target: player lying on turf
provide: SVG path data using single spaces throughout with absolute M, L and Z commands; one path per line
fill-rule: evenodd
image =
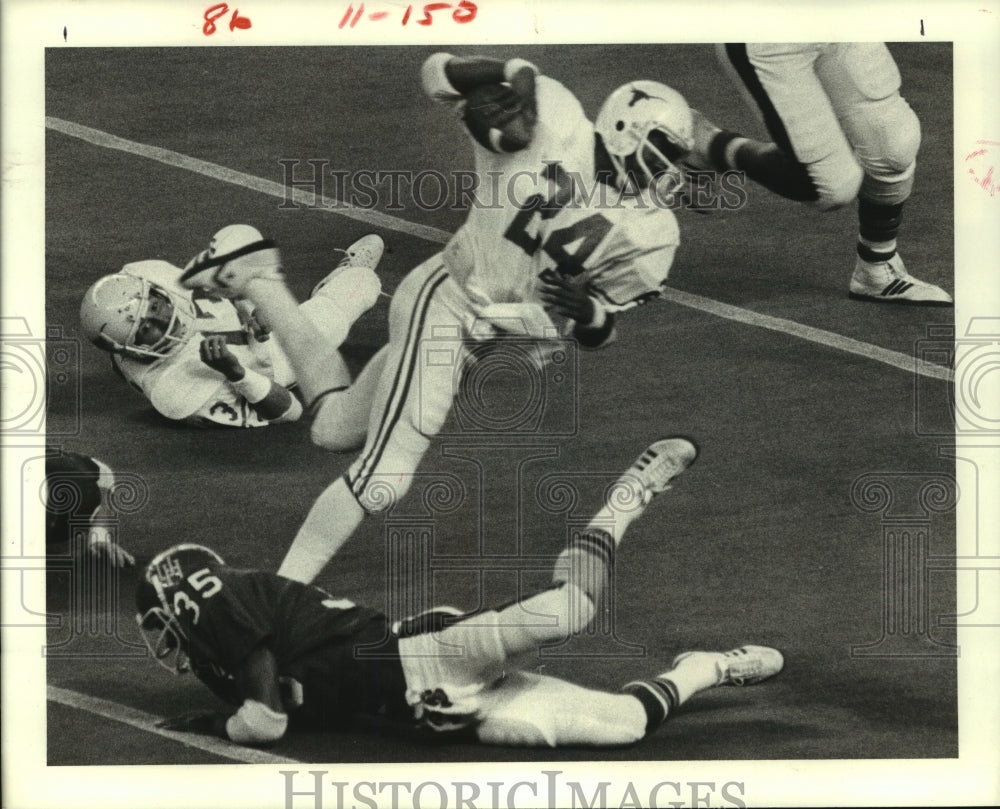
M 165 417 L 201 426 L 257 427 L 298 420 L 302 413 L 302 404 L 292 392 L 296 377 L 284 352 L 248 303 L 184 289 L 178 284 L 182 271 L 164 261 L 150 260 L 127 264 L 120 272 L 100 278 L 84 295 L 80 316 L 84 333 L 97 347 L 110 353 L 114 369 Z M 299 309 L 331 347 L 340 347 L 354 321 L 374 305 L 382 286 L 374 272 L 384 248 L 380 238 L 370 234 L 350 246 L 333 272 L 319 284 Z M 267 244 L 259 232 L 244 224 L 222 228 L 197 260 L 210 267 L 214 254 L 231 252 L 234 244 L 262 246 L 255 258 L 266 256 Z
M 693 164 L 722 171 L 737 169 L 770 190 L 789 199 L 807 202 L 826 212 L 858 200 L 857 258 L 848 291 L 851 298 L 882 302 L 951 306 L 952 298 L 943 289 L 909 275 L 896 248 L 904 204 L 911 194 L 921 133 L 919 119 L 900 94 L 901 79 L 898 68 L 884 43 L 734 43 L 719 47 L 721 61 L 768 130 L 773 142 L 761 142 L 715 126 L 699 113 L 695 113 L 695 145 L 690 158 Z
M 46 549 L 48 553 L 65 552 L 64 548 L 79 534 L 85 536 L 83 546 L 90 555 L 106 560 L 114 567 L 125 567 L 135 564 L 134 557 L 113 540 L 107 521 L 111 516 L 109 493 L 115 486 L 115 475 L 108 466 L 99 460 L 54 446 L 47 446 L 45 460 L 45 480 L 43 492 L 46 514 Z
M 307 585 L 266 572 L 230 568 L 213 551 L 198 545 L 178 545 L 153 558 L 137 588 L 137 620 L 153 656 L 173 672 L 193 671 L 216 695 L 237 708 L 236 713 L 192 713 L 164 722 L 164 728 L 214 734 L 241 744 L 261 744 L 281 739 L 289 726 L 340 730 L 365 717 L 400 722 L 403 726 L 507 745 L 626 745 L 642 738 L 697 692 L 716 686 L 754 684 L 781 671 L 783 655 L 767 647 L 745 646 L 726 653 L 688 652 L 677 656 L 669 672 L 624 685 L 619 694 L 595 690 L 517 667 L 516 658 L 543 645 L 556 644 L 585 629 L 599 610 L 615 552 L 629 524 L 696 458 L 696 447 L 684 438 L 669 438 L 654 442 L 607 492 L 605 506 L 559 556 L 550 588 L 509 605 L 464 616 L 447 608 L 428 612 L 391 628 L 387 616 Z
M 472 139 L 476 170 L 486 188 L 495 180 L 509 191 L 493 204 L 475 205 L 443 251 L 412 270 L 395 291 L 389 314 L 389 340 L 349 389 L 335 365 L 328 362 L 321 338 L 299 314 L 276 259 L 270 267 L 242 251 L 214 258 L 222 267 L 188 266 L 182 284 L 252 301 L 280 338 L 297 372 L 300 389 L 313 414 L 313 441 L 336 452 L 364 447 L 349 469 L 320 495 L 292 543 L 278 573 L 303 582 L 311 582 L 367 515 L 381 511 L 404 496 L 433 437 L 440 432 L 462 387 L 461 379 L 489 344 L 513 336 L 535 349 L 537 366 L 543 367 L 571 334 L 585 347 L 598 348 L 613 340 L 616 315 L 660 295 L 680 239 L 672 201 L 684 174 L 675 162 L 692 146 L 692 115 L 677 91 L 656 82 L 635 81 L 610 94 L 592 125 L 577 100 L 565 87 L 522 59 L 461 58 L 442 53 L 428 57 L 421 72 L 426 93 L 460 114 Z M 449 363 L 424 361 L 424 347 L 441 341 L 447 335 Z

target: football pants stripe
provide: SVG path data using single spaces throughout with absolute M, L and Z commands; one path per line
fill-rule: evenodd
M 355 497 L 360 500 L 383 454 L 393 429 L 403 415 L 419 358 L 420 340 L 434 293 L 449 276 L 443 266 L 427 277 L 418 295 L 416 303 L 411 314 L 409 330 L 400 361 L 375 440 L 370 449 L 361 460 L 358 473 L 353 480 L 347 478 Z

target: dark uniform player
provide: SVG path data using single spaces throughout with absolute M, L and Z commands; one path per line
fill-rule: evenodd
M 175 546 L 154 557 L 137 589 L 138 623 L 155 658 L 173 672 L 192 671 L 221 698 L 239 708 L 233 715 L 189 714 L 164 723 L 173 729 L 216 734 L 242 744 L 266 743 L 282 738 L 289 725 L 342 729 L 358 717 L 376 717 L 413 724 L 425 730 L 464 732 L 485 743 L 517 745 L 609 745 L 636 742 L 693 694 L 716 685 L 754 683 L 779 672 L 784 662 L 778 650 L 749 645 L 728 653 L 688 652 L 677 657 L 671 670 L 652 679 L 628 683 L 619 694 L 590 689 L 556 678 L 518 669 L 512 659 L 545 643 L 557 643 L 584 629 L 597 612 L 612 556 L 626 528 L 695 458 L 696 448 L 684 438 L 655 441 L 620 479 L 591 525 L 559 557 L 550 588 L 507 606 L 459 617 L 454 611 L 438 610 L 393 627 L 385 615 L 276 574 L 228 567 L 213 550 L 193 544 Z M 539 622 L 538 615 L 551 616 L 556 620 Z
M 46 448 L 45 486 L 43 490 L 46 512 L 46 552 L 57 551 L 70 542 L 76 529 L 86 528 L 86 549 L 93 555 L 106 558 L 115 566 L 128 566 L 134 564 L 134 558 L 111 539 L 108 527 L 100 523 L 108 515 L 107 495 L 115 483 L 114 474 L 107 465 L 91 457 L 50 446 Z

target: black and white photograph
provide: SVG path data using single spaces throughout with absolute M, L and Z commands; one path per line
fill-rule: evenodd
M 674 3 L 249 3 L 11 3 L 3 8 L 3 711 L 4 807 L 364 807 L 996 805 L 1000 594 L 996 491 L 1000 434 L 1000 303 L 996 284 L 1000 125 L 995 103 L 1000 6 Z

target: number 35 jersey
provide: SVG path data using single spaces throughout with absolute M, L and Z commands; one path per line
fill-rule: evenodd
M 296 724 L 346 724 L 355 713 L 411 716 L 404 700 L 405 684 L 386 618 L 382 613 L 330 595 L 319 588 L 287 579 L 268 572 L 211 565 L 179 586 L 176 598 L 178 618 L 188 638 L 188 650 L 193 672 L 219 696 L 237 705 L 243 699 L 232 678 L 253 648 L 265 643 L 274 654 L 285 705 Z M 363 655 L 363 648 L 379 648 L 381 654 Z
M 610 311 L 622 311 L 659 294 L 670 268 L 680 238 L 674 212 L 655 205 L 644 190 L 625 195 L 595 179 L 595 133 L 578 100 L 561 83 L 542 75 L 536 78 L 537 121 L 531 145 L 518 152 L 505 154 L 492 153 L 472 140 L 479 183 L 466 220 L 444 249 L 444 264 L 481 315 L 504 310 L 503 304 L 528 303 L 540 309 L 540 276 L 554 271 L 581 284 Z M 458 103 L 449 84 L 431 95 L 437 99 Z

